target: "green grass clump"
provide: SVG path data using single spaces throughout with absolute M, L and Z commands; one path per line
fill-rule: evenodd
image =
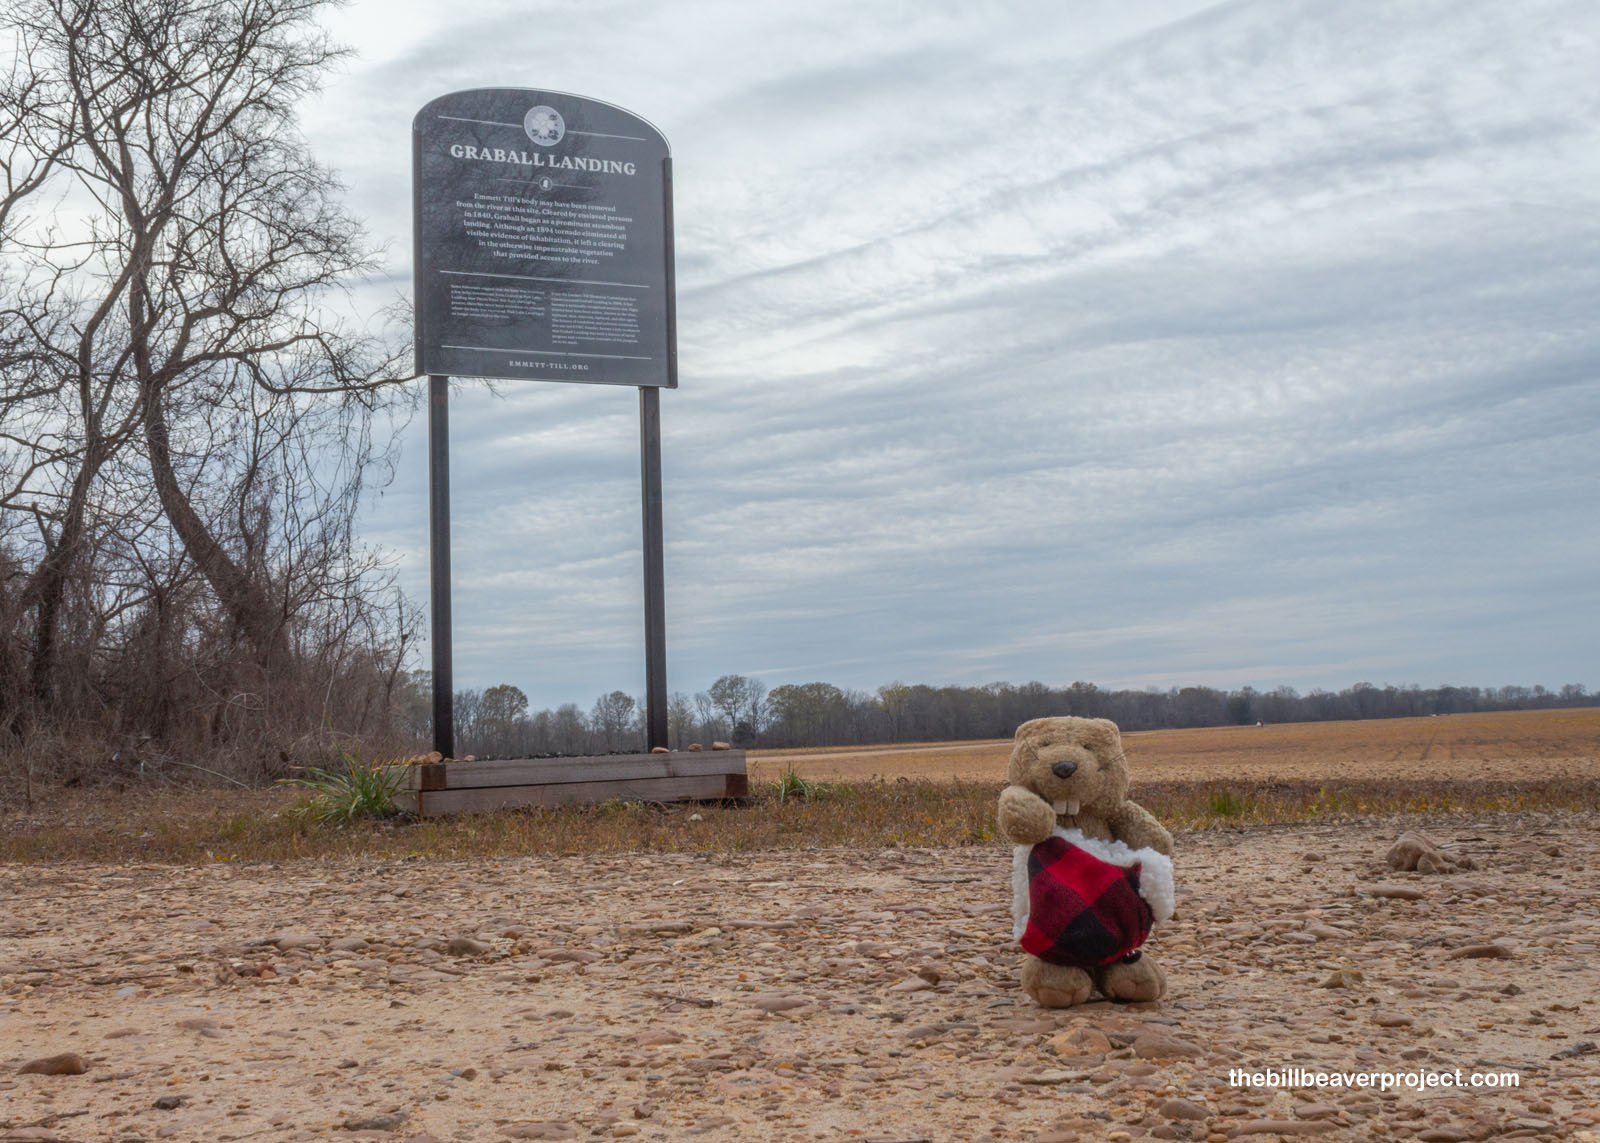
M 354 754 L 341 749 L 339 762 L 331 768 L 308 767 L 306 776 L 283 780 L 283 784 L 300 788 L 310 793 L 290 812 L 319 825 L 347 825 L 363 819 L 395 817 L 400 812 L 395 804 L 395 798 L 405 781 L 405 768 L 380 764 L 365 764 Z
M 1221 791 L 1212 794 L 1208 800 L 1207 809 L 1211 816 L 1221 818 L 1233 818 L 1241 816 L 1244 812 L 1245 807 L 1242 800 L 1229 791 Z
M 831 792 L 828 785 L 819 781 L 806 779 L 797 774 L 792 763 L 781 776 L 776 787 L 776 798 L 780 803 L 796 799 L 815 800 Z

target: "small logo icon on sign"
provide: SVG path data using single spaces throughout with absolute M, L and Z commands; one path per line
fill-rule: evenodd
M 563 138 L 565 131 L 564 119 L 555 109 L 545 105 L 540 105 L 532 108 L 526 113 L 523 124 L 525 132 L 533 143 L 546 147 L 555 145 Z

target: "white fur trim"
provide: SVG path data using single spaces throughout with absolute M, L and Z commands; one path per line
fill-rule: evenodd
M 1086 838 L 1077 828 L 1068 829 L 1057 826 L 1052 833 L 1104 862 L 1126 868 L 1140 863 L 1139 893 L 1150 906 L 1155 923 L 1170 919 L 1175 911 L 1175 886 L 1171 858 L 1149 847 L 1133 850 L 1123 841 Z M 1026 928 L 1029 915 L 1029 892 L 1028 859 L 1032 846 L 1016 845 L 1014 849 L 1012 882 L 1013 892 L 1012 912 L 1014 921 L 1013 938 L 1019 941 Z

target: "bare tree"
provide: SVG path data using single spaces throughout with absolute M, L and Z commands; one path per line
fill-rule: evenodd
M 391 695 L 408 633 L 377 601 L 386 588 L 379 558 L 358 544 L 351 527 L 364 486 L 387 458 L 372 436 L 373 413 L 398 397 L 399 346 L 356 333 L 328 311 L 330 292 L 377 265 L 360 227 L 340 205 L 337 177 L 313 159 L 296 129 L 292 108 L 342 56 L 316 22 L 331 0 L 16 0 L 0 20 L 13 66 L 0 92 L 0 378 L 0 511 L 7 536 L 28 569 L 13 610 L 31 621 L 27 681 L 36 707 L 48 709 L 62 681 L 61 650 L 65 604 L 78 591 L 105 635 L 120 616 L 134 617 L 151 654 L 171 656 L 174 600 L 200 583 L 223 625 L 212 633 L 223 647 L 247 646 L 258 669 L 248 684 L 268 706 L 273 686 L 288 677 L 332 688 L 354 670 L 376 669 Z M 244 681 L 212 676 L 207 685 L 236 689 Z M 366 661 L 376 639 L 391 661 Z
M 722 715 L 730 739 L 741 745 L 753 745 L 767 717 L 767 688 L 761 681 L 736 674 L 720 676 L 709 689 L 707 697 L 710 705 Z
M 897 680 L 878 688 L 877 695 L 878 703 L 885 715 L 889 726 L 890 741 L 900 742 L 906 710 L 911 694 L 911 688 Z
M 717 712 L 717 706 L 708 692 L 697 692 L 694 697 L 694 707 L 702 735 L 709 739 L 717 738 L 722 732 Z
M 591 726 L 595 734 L 600 737 L 604 749 L 614 751 L 626 747 L 638 748 L 638 743 L 629 740 L 636 737 L 632 732 L 637 729 L 636 701 L 624 692 L 617 690 L 601 696 L 597 699 L 591 714 Z
M 682 692 L 674 692 L 669 696 L 668 713 L 669 738 L 673 749 L 682 749 L 686 744 L 687 737 L 691 734 L 695 711 L 689 696 Z
M 574 703 L 566 703 L 555 709 L 553 721 L 553 746 L 560 754 L 577 755 L 587 750 L 589 728 L 579 707 Z
M 528 711 L 528 699 L 522 689 L 510 684 L 500 684 L 486 689 L 482 695 L 479 732 L 488 748 L 501 754 L 513 748 L 519 725 Z

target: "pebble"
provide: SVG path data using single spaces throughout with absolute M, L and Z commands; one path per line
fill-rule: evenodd
M 1594 1041 L 1580 1041 L 1551 1055 L 1550 1059 L 1569 1059 L 1596 1052 L 1598 1047 Z
M 579 1134 L 574 1126 L 567 1122 L 541 1121 L 500 1127 L 501 1134 L 520 1140 L 574 1140 Z
M 1210 1114 L 1206 1108 L 1189 1100 L 1181 1098 L 1172 1098 L 1163 1102 L 1157 1109 L 1158 1113 L 1167 1119 L 1182 1121 L 1202 1121 L 1208 1118 Z
M 1384 884 L 1368 887 L 1367 892 L 1374 897 L 1415 901 L 1421 900 L 1426 896 L 1423 891 L 1409 886 Z
M 660 920 L 658 921 L 630 922 L 617 927 L 620 934 L 633 936 L 644 935 L 680 935 L 692 932 L 694 927 L 692 922 L 685 920 Z
M 1472 1138 L 1468 1132 L 1454 1128 L 1446 1127 L 1436 1127 L 1423 1130 L 1417 1134 L 1416 1139 L 1423 1143 L 1465 1143 Z
M 450 955 L 461 956 L 479 956 L 492 951 L 492 946 L 477 939 L 465 936 L 458 936 L 450 939 L 446 945 L 446 950 Z
M 1385 859 L 1389 866 L 1398 871 L 1414 870 L 1427 874 L 1455 873 L 1459 870 L 1476 868 L 1475 863 L 1463 854 L 1445 852 L 1431 837 L 1419 830 L 1406 830 L 1386 854 Z
M 71 1076 L 82 1075 L 88 1070 L 87 1064 L 81 1055 L 71 1052 L 32 1060 L 20 1067 L 17 1074 L 28 1074 L 50 1076 Z
M 1347 989 L 1353 988 L 1364 981 L 1364 975 L 1361 970 L 1351 969 L 1338 969 L 1331 972 L 1321 983 L 1318 987 L 1330 989 L 1340 988 Z
M 392 1131 L 404 1124 L 408 1118 L 408 1113 L 403 1110 L 371 1116 L 354 1116 L 345 1120 L 342 1127 L 346 1130 L 355 1131 L 371 1130 L 376 1131 Z
M 1058 1056 L 1072 1056 L 1102 1055 L 1112 1050 L 1112 1044 L 1108 1037 L 1098 1029 L 1087 1026 L 1080 1026 L 1052 1037 L 1047 1043 Z
M 751 1001 L 752 1006 L 769 1013 L 778 1013 L 789 1011 L 809 1005 L 811 1001 L 806 997 L 791 995 L 760 996 Z
M 1193 1043 L 1159 1033 L 1148 1032 L 1139 1035 L 1132 1043 L 1133 1054 L 1140 1059 L 1195 1058 L 1205 1055 L 1204 1049 Z
M 1495 943 L 1478 943 L 1451 950 L 1445 954 L 1445 959 L 1468 959 L 1509 958 L 1515 955 L 1513 950 L 1508 946 Z
M 287 932 L 267 938 L 264 943 L 273 945 L 281 951 L 288 951 L 301 948 L 319 948 L 323 943 L 321 938 L 311 934 Z
M 1067 1071 L 1052 1071 L 1019 1077 L 1017 1082 L 1032 1086 L 1056 1086 L 1064 1083 L 1079 1082 L 1089 1078 L 1089 1073 L 1082 1071 L 1071 1072 Z
M 601 954 L 590 950 L 558 946 L 539 950 L 534 954 L 546 960 L 557 963 L 567 963 L 592 964 L 602 959 Z
M 1413 1018 L 1403 1014 L 1390 1011 L 1378 1010 L 1371 1015 L 1372 1023 L 1380 1027 L 1391 1028 L 1410 1027 L 1414 1022 Z
M 1228 1130 L 1227 1138 L 1261 1134 L 1296 1135 L 1313 1135 L 1336 1129 L 1338 1125 L 1324 1120 L 1254 1120 L 1238 1124 Z
M 671 1045 L 684 1042 L 685 1037 L 677 1032 L 667 1029 L 660 1029 L 643 1033 L 634 1040 L 635 1045 L 642 1047 L 651 1047 Z
M 1316 1103 L 1301 1103 L 1294 1106 L 1293 1113 L 1297 1119 L 1315 1119 L 1333 1116 L 1337 1114 L 1339 1109 L 1335 1105 Z

